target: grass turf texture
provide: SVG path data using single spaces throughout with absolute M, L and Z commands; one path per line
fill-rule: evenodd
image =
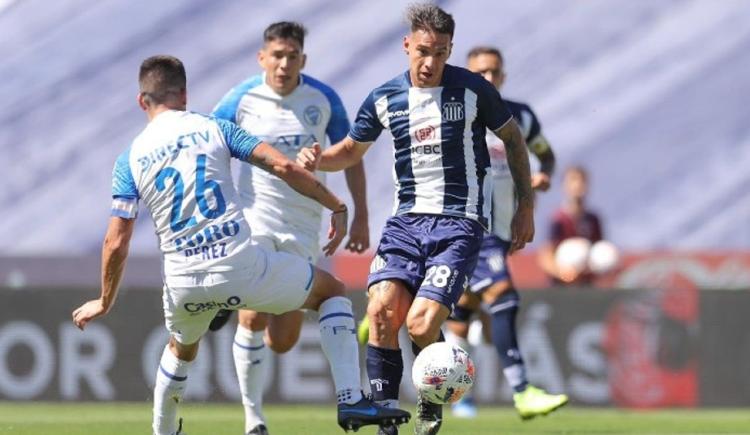
M 464 420 L 453 418 L 447 413 L 441 434 L 497 435 L 501 434 L 750 434 L 750 413 L 746 410 L 674 410 L 639 412 L 608 409 L 585 409 L 569 407 L 560 410 L 556 414 L 523 423 L 510 408 L 481 408 L 478 419 Z M 82 403 L 60 404 L 27 402 L 23 403 L 0 402 L 0 434 L 29 435 L 131 435 L 150 434 L 151 412 L 150 403 L 108 403 L 104 404 Z M 265 407 L 270 429 L 274 435 L 291 434 L 343 434 L 336 424 L 334 406 L 275 405 Z M 181 414 L 185 420 L 184 431 L 189 435 L 238 435 L 243 433 L 243 413 L 240 404 L 202 404 L 190 403 L 182 407 Z M 401 434 L 413 434 L 413 424 L 402 426 Z M 357 434 L 375 434 L 375 427 L 364 427 Z

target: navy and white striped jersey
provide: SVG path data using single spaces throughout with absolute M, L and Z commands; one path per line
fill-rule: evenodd
M 349 135 L 354 141 L 367 143 L 376 140 L 383 129 L 389 129 L 394 140 L 396 199 L 394 209 L 394 215 L 409 213 L 448 215 L 473 219 L 488 227 L 490 214 L 492 185 L 488 173 L 490 162 L 485 136 L 486 129 L 497 130 L 511 120 L 512 116 L 495 88 L 480 76 L 463 68 L 446 64 L 440 86 L 431 88 L 412 87 L 408 70 L 372 91 L 361 106 Z
M 508 163 L 504 143 L 491 132 L 487 131 L 486 138 L 491 160 L 493 187 L 492 232 L 505 241 L 511 240 L 511 224 L 516 206 L 515 186 Z M 516 121 L 529 149 L 533 152 L 541 146 L 546 143 L 541 133 L 541 125 L 536 115 L 531 108 L 526 104 L 505 99 L 506 104 Z

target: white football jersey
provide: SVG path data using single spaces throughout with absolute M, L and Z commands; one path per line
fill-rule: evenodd
M 213 112 L 214 116 L 236 123 L 249 133 L 270 144 L 294 161 L 300 148 L 309 146 L 318 141 L 322 147 L 326 147 L 326 135 L 331 143 L 336 143 L 345 137 L 349 129 L 349 124 L 345 110 L 338 95 L 326 85 L 306 75 L 301 75 L 300 83 L 289 95 L 281 96 L 265 83 L 265 75 L 256 75 L 246 80 L 228 92 L 217 105 Z M 257 213 L 277 218 L 286 227 L 297 228 L 307 233 L 317 234 L 320 228 L 322 207 L 319 203 L 296 192 L 281 179 L 259 168 L 244 165 L 239 169 L 238 189 L 248 212 L 248 220 Z M 325 183 L 325 173 L 318 171 L 315 175 Z
M 507 241 L 511 241 L 511 223 L 516 207 L 515 187 L 507 160 L 504 144 L 493 132 L 488 130 L 486 136 L 486 140 L 489 151 L 493 186 L 492 217 L 492 233 Z M 528 105 L 505 99 L 505 102 L 517 123 L 528 146 L 531 147 L 541 136 L 541 126 L 535 114 Z
M 147 207 L 153 220 L 163 258 L 163 272 L 166 282 L 172 276 L 206 272 L 224 272 L 252 268 L 255 256 L 250 246 L 250 229 L 244 218 L 232 180 L 230 166 L 231 156 L 245 161 L 260 141 L 230 122 L 194 113 L 181 111 L 168 111 L 157 115 L 118 158 L 113 171 L 113 198 L 112 215 L 131 219 L 136 217 L 139 199 Z

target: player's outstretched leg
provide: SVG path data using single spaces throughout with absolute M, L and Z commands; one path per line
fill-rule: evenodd
M 367 313 L 369 329 L 367 350 L 367 372 L 374 401 L 379 405 L 390 408 L 399 408 L 399 389 L 403 373 L 403 362 L 401 349 L 399 348 L 398 333 L 405 320 L 413 298 L 402 282 L 395 280 L 382 280 L 371 285 L 368 290 L 369 294 Z M 381 425 L 378 435 L 398 435 L 398 427 L 393 425 Z
M 187 384 L 188 372 L 197 353 L 198 346 L 197 342 L 191 345 L 181 345 L 174 338 L 170 338 L 170 342 L 164 349 L 157 371 L 154 392 L 153 425 L 153 431 L 155 435 L 175 435 L 181 433 L 182 423 L 181 418 L 178 426 L 177 417 L 177 409 Z
M 396 425 L 408 422 L 410 414 L 403 410 L 384 407 L 363 396 L 359 376 L 360 372 L 359 355 L 356 339 L 355 323 L 350 300 L 344 296 L 344 287 L 342 283 L 326 272 L 315 268 L 311 293 L 302 308 L 318 310 L 321 339 L 321 346 L 330 364 L 338 401 L 338 423 L 345 430 L 357 430 L 364 425 Z
M 513 397 L 515 406 L 522 419 L 530 419 L 539 415 L 546 415 L 565 405 L 568 401 L 568 397 L 564 394 L 556 395 L 547 393 L 543 390 L 530 385 L 526 377 L 525 365 L 518 348 L 515 323 L 519 305 L 519 296 L 517 291 L 512 288 L 503 292 L 490 303 L 489 310 L 491 318 L 492 340 L 504 367 L 503 371 L 506 379 L 515 392 Z M 487 292 L 492 294 L 492 288 Z
M 407 315 L 407 328 L 412 344 L 412 348 L 416 356 L 424 348 L 437 341 L 445 341 L 440 328 L 450 313 L 446 305 L 425 297 L 417 296 L 414 301 Z M 415 435 L 433 435 L 438 433 L 442 424 L 442 405 L 429 402 L 419 395 L 417 403 L 417 414 L 415 422 Z
M 262 395 L 265 382 L 264 378 L 266 365 L 270 355 L 264 341 L 264 335 L 269 315 L 248 310 L 241 310 L 238 314 L 239 320 L 232 348 L 235 367 L 240 388 L 242 402 L 245 413 L 245 432 L 249 434 L 260 434 L 267 433 L 266 422 L 262 412 Z

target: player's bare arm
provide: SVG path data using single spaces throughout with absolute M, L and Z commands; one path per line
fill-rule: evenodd
M 119 217 L 111 217 L 102 248 L 102 261 L 101 294 L 100 298 L 88 301 L 78 308 L 72 313 L 74 324 L 83 331 L 88 322 L 103 315 L 107 314 L 114 304 L 125 266 L 128 253 L 130 240 L 133 232 L 135 219 L 127 219 Z
M 369 248 L 369 235 L 368 212 L 366 198 L 366 180 L 363 162 L 361 160 L 345 170 L 345 176 L 348 188 L 352 196 L 354 207 L 354 214 L 349 233 L 349 239 L 345 247 L 349 251 L 357 253 L 361 253 Z
M 331 216 L 331 225 L 328 235 L 330 242 L 322 248 L 326 255 L 332 255 L 347 233 L 348 215 L 346 204 L 338 198 L 321 182 L 310 172 L 301 166 L 290 160 L 283 154 L 267 143 L 261 142 L 253 151 L 248 161 L 279 177 L 297 192 L 316 201 L 333 212 Z
M 548 191 L 556 162 L 554 153 L 547 140 L 542 134 L 538 134 L 528 145 L 530 150 L 537 158 L 540 163 L 540 168 L 539 172 L 532 174 L 531 183 L 533 189 L 539 191 Z
M 533 240 L 534 233 L 533 210 L 533 191 L 531 187 L 530 167 L 526 144 L 515 120 L 511 120 L 502 127 L 494 132 L 496 136 L 502 140 L 505 146 L 509 168 L 514 182 L 518 204 L 511 226 L 511 253 L 523 248 L 525 244 Z
M 310 148 L 302 148 L 298 154 L 298 163 L 302 165 L 309 170 L 314 170 L 316 169 L 328 172 L 334 172 L 346 169 L 361 161 L 364 154 L 372 143 L 367 143 L 357 142 L 348 136 L 342 140 L 321 153 L 318 143 Z

